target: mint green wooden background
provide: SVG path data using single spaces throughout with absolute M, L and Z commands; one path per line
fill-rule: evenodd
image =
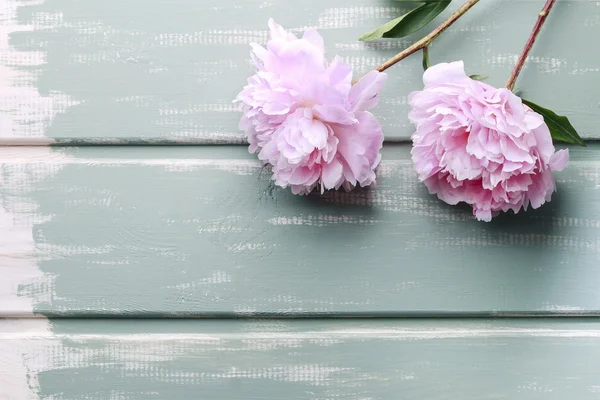
M 600 147 L 597 143 L 600 121 L 600 2 L 588 0 L 559 0 L 518 84 L 524 96 L 568 116 L 589 143 L 587 149 L 571 147 L 571 163 L 557 175 L 558 191 L 550 204 L 525 214 L 501 216 L 488 224 L 474 221 L 467 207 L 450 207 L 431 197 L 417 180 L 409 159 L 406 94 L 421 87 L 421 59 L 416 55 L 393 68 L 376 113 L 383 124 L 387 140 L 377 188 L 298 198 L 271 185 L 269 175 L 246 149 L 231 102 L 251 72 L 248 43 L 266 41 L 266 22 L 269 17 L 296 31 L 316 25 L 326 39 L 328 55 L 340 54 L 360 75 L 419 37 L 362 44 L 355 38 L 402 12 L 403 4 L 392 0 L 259 1 L 173 0 L 0 0 L 0 195 L 0 400 L 201 399 L 596 399 L 600 397 Z M 496 86 L 505 82 L 544 0 L 484 0 L 431 46 L 432 62 L 464 59 L 469 73 L 487 74 Z
M 18 257 L 33 258 L 46 277 L 21 285 L 18 293 L 35 298 L 35 311 L 48 315 L 182 315 L 313 314 L 392 315 L 543 313 L 557 311 L 600 314 L 599 217 L 600 190 L 599 145 L 574 150 L 570 167 L 557 175 L 559 190 L 554 200 L 543 208 L 518 215 L 503 215 L 489 224 L 475 221 L 467 207 L 449 207 L 430 196 L 414 176 L 406 145 L 388 145 L 385 150 L 377 189 L 301 197 L 272 187 L 267 173 L 243 147 L 127 147 L 37 148 L 5 150 L 4 173 L 8 184 L 0 187 L 0 194 L 15 204 L 35 204 L 35 208 L 22 211 L 32 219 L 41 219 L 32 228 L 35 246 Z M 4 314 L 23 315 L 27 308 L 4 308 Z M 7 152 L 18 152 L 14 160 Z
M 363 33 L 400 14 L 407 7 L 394 0 L 313 0 L 295 3 L 284 0 L 237 0 L 225 3 L 219 0 L 106 0 L 99 1 L 49 0 L 43 1 L 3 0 L 18 5 L 15 22 L 29 29 L 11 34 L 10 45 L 19 55 L 6 60 L 27 76 L 35 69 L 34 85 L 42 99 L 38 105 L 29 98 L 9 98 L 10 105 L 21 106 L 9 111 L 14 114 L 47 111 L 43 130 L 36 125 L 15 126 L 13 136 L 30 140 L 44 136 L 63 142 L 113 142 L 118 139 L 127 142 L 242 143 L 237 127 L 238 115 L 231 103 L 252 71 L 249 61 L 249 43 L 267 41 L 266 23 L 269 16 L 295 32 L 307 26 L 316 26 L 324 36 L 330 58 L 337 54 L 353 66 L 357 76 L 366 72 L 414 41 L 418 34 L 405 39 L 366 44 L 356 41 Z M 524 96 L 568 115 L 584 137 L 596 138 L 600 100 L 597 90 L 589 90 L 599 79 L 600 53 L 595 50 L 600 32 L 597 0 L 560 0 L 551 18 L 552 28 L 545 31 L 536 45 L 518 86 Z M 432 62 L 465 60 L 468 73 L 488 75 L 492 84 L 501 85 L 506 81 L 541 7 L 538 0 L 483 0 L 431 47 Z M 421 88 L 421 57 L 416 55 L 392 69 L 377 112 L 387 138 L 395 140 L 409 138 L 412 129 L 405 117 L 407 113 L 406 97 L 409 92 Z M 456 0 L 445 15 L 463 3 Z

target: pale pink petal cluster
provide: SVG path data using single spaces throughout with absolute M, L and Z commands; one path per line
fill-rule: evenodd
M 252 45 L 254 63 L 258 70 L 235 100 L 241 102 L 244 114 L 239 125 L 246 133 L 251 154 L 257 152 L 259 159 L 272 166 L 273 178 L 276 184 L 284 188 L 289 186 L 294 194 L 307 194 L 317 187 L 321 190 L 344 188 L 349 190 L 358 185 L 365 187 L 375 183 L 375 170 L 381 160 L 380 151 L 383 141 L 383 134 L 379 123 L 367 110 L 377 105 L 377 96 L 387 75 L 373 71 L 352 86 L 352 69 L 336 57 L 330 64 L 325 58 L 323 39 L 315 29 L 308 29 L 300 39 L 270 20 L 269 24 L 271 37 L 265 48 L 256 44 Z
M 556 187 L 552 171 L 562 170 L 568 161 L 568 150 L 555 151 L 548 127 L 541 116 L 522 103 L 521 99 L 505 88 L 498 89 L 482 82 L 471 79 L 465 74 L 463 62 L 436 64 L 424 73 L 424 90 L 412 93 L 408 99 L 412 109 L 409 115 L 410 120 L 417 126 L 413 138 L 412 158 L 420 179 L 424 182 L 430 192 L 449 204 L 464 202 L 472 205 L 475 217 L 480 220 L 489 221 L 501 211 L 537 208 L 549 200 Z

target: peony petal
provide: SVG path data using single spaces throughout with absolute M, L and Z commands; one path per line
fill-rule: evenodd
M 474 206 L 473 211 L 474 215 L 476 218 L 478 220 L 486 222 L 490 222 L 492 218 L 492 213 L 491 209 L 489 209 L 475 208 Z
M 304 33 L 302 39 L 307 41 L 323 52 L 324 50 L 324 42 L 322 36 L 318 33 L 316 29 L 312 28 L 308 28 Z
M 525 104 L 521 103 L 523 108 L 526 110 L 524 120 L 524 122 L 528 130 L 533 130 L 539 127 L 544 124 L 544 120 L 543 116 L 534 111 Z
M 555 148 L 553 144 L 550 132 L 548 126 L 543 122 L 539 127 L 535 128 L 532 132 L 539 155 L 543 164 L 546 164 L 550 162 L 551 158 L 555 152 Z
M 379 124 L 372 114 L 365 112 L 361 112 L 357 114 L 358 124 L 353 126 L 335 125 L 334 129 L 339 140 L 338 151 L 355 178 L 362 186 L 366 186 L 372 183 L 375 178 L 373 171 L 377 166 L 380 159 L 379 154 L 383 144 L 383 133 Z
M 514 162 L 520 162 L 533 163 L 532 155 L 528 152 L 518 147 L 511 138 L 504 137 L 500 142 L 502 153 L 507 160 Z
M 341 107 L 337 106 L 329 106 L 315 105 L 313 109 L 315 117 L 325 122 L 341 124 L 346 125 L 350 125 L 355 124 L 358 122 L 354 114 Z
M 277 161 L 278 151 L 277 146 L 275 140 L 271 140 L 261 149 L 258 155 L 259 159 L 262 161 L 273 164 Z
M 511 172 L 516 171 L 522 168 L 523 167 L 523 163 L 517 163 L 509 161 L 504 161 L 504 163 L 502 165 L 502 172 Z
M 258 60 L 259 60 L 264 62 L 266 58 L 268 55 L 268 50 L 261 46 L 255 43 L 251 43 L 250 45 L 252 50 L 252 54 L 258 58 Z M 256 60 L 255 63 L 256 65 Z
M 322 157 L 324 162 L 329 163 L 336 157 L 339 140 L 335 135 L 331 127 L 328 127 L 329 135 L 327 140 L 327 144 L 321 152 Z
M 268 25 L 270 29 L 271 39 L 274 40 L 293 40 L 297 39 L 293 34 L 289 33 L 280 25 L 275 22 L 273 18 L 269 18 Z
M 352 77 L 352 70 L 350 66 L 346 64 L 341 61 L 340 57 L 336 56 L 331 63 L 327 71 L 329 76 L 330 86 L 335 87 L 342 92 L 347 95 L 349 90 L 351 89 Z
M 319 175 L 319 171 L 317 168 L 299 167 L 294 169 L 288 180 L 289 184 L 294 185 L 303 185 L 307 186 L 311 185 L 317 181 Z
M 428 190 L 432 194 L 436 194 L 439 199 L 451 205 L 455 205 L 464 200 L 464 188 L 453 188 L 446 179 L 447 174 L 439 174 L 423 181 Z
M 343 167 L 341 163 L 335 158 L 332 162 L 322 165 L 322 174 L 321 178 L 323 186 L 327 189 L 337 189 L 343 180 Z
M 303 136 L 311 145 L 320 150 L 326 146 L 328 137 L 328 129 L 326 125 L 322 122 L 318 120 L 308 119 L 302 119 L 299 126 L 301 130 Z
M 554 171 L 562 171 L 568 162 L 569 160 L 569 149 L 564 149 L 556 152 L 551 158 L 549 162 L 550 169 Z
M 383 134 L 378 123 L 372 115 L 361 110 L 374 106 L 377 101 L 377 96 L 386 75 L 381 73 L 371 73 L 353 89 L 352 84 L 352 69 L 337 56 L 329 65 L 324 55 L 324 44 L 321 35 L 314 29 L 307 29 L 300 40 L 271 19 L 269 23 L 270 39 L 265 46 L 253 45 L 253 61 L 257 69 L 235 101 L 244 114 L 240 122 L 240 128 L 244 130 L 249 143 L 249 151 L 258 153 L 258 157 L 264 164 L 270 164 L 275 184 L 283 188 L 290 187 L 293 194 L 308 194 L 320 183 L 321 189 L 351 188 L 358 184 L 365 186 L 375 183 L 375 169 L 380 162 Z
M 456 61 L 456 62 L 436 64 L 426 70 L 423 76 L 423 81 L 425 86 L 440 85 L 445 85 L 449 83 L 467 84 L 469 83 L 469 79 L 465 73 L 463 61 Z
M 411 151 L 412 159 L 420 180 L 423 181 L 439 173 L 443 169 L 440 165 L 439 160 L 435 155 L 435 147 L 431 146 L 413 146 Z
M 411 93 L 408 98 L 411 109 L 409 119 L 417 128 L 412 136 L 413 146 L 411 153 L 413 162 L 419 176 L 430 191 L 449 204 L 464 202 L 472 205 L 475 217 L 480 220 L 489 221 L 500 212 L 512 210 L 516 213 L 530 205 L 535 209 L 550 200 L 556 186 L 551 171 L 563 169 L 568 161 L 568 153 L 563 151 L 556 153 L 549 130 L 542 117 L 523 105 L 521 99 L 505 88 L 498 89 L 484 83 L 469 79 L 464 72 L 463 62 L 436 65 L 427 70 L 424 75 L 425 90 Z
M 551 195 L 555 189 L 555 182 L 550 170 L 546 170 L 532 177 L 532 183 L 529 187 L 527 193 L 532 209 L 537 209 L 547 201 L 549 201 Z
M 352 107 L 352 111 L 365 111 L 376 106 L 378 101 L 377 97 L 387 77 L 386 73 L 381 73 L 377 71 L 371 71 L 352 86 L 349 96 L 349 100 Z
M 289 106 L 288 106 L 284 104 L 273 102 L 267 102 L 263 107 L 263 112 L 268 115 L 282 115 L 287 114 L 290 110 Z
M 532 183 L 531 175 L 527 174 L 521 174 L 519 175 L 515 175 L 505 181 L 505 188 L 506 192 L 523 192 L 527 191 L 529 187 Z

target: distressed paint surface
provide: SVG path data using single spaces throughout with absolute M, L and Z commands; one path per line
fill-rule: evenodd
M 30 319 L 34 314 L 34 305 L 42 299 L 34 296 L 23 296 L 19 294 L 21 285 L 29 285 L 52 280 L 51 276 L 43 273 L 38 266 L 39 259 L 35 256 L 36 248 L 34 237 L 34 225 L 46 222 L 53 217 L 49 215 L 43 216 L 36 212 L 38 204 L 27 195 L 38 184 L 52 177 L 61 167 L 58 163 L 54 167 L 40 168 L 32 164 L 10 165 L 5 161 L 22 159 L 24 151 L 7 148 L 0 148 L 0 156 L 4 162 L 0 164 L 0 187 L 14 187 L 14 195 L 0 196 L 0 318 L 5 316 L 4 310 L 19 309 L 21 315 L 27 319 L 0 321 L 0 332 L 19 334 L 31 331 L 41 334 L 50 333 L 50 325 L 46 319 L 39 316 L 35 319 Z M 5 341 L 0 341 L 0 399 L 15 400 L 37 399 L 36 391 L 39 387 L 36 375 L 30 375 L 24 365 L 23 355 L 20 349 L 10 345 Z M 47 147 L 37 147 L 27 150 L 29 157 L 34 155 L 39 159 L 47 159 L 53 151 Z M 30 350 L 35 351 L 37 345 L 33 342 Z
M 329 398 L 360 399 L 527 399 L 597 399 L 600 392 L 600 331 L 598 322 L 571 320 L 546 321 L 475 321 L 471 320 L 363 321 L 175 321 L 118 321 L 65 320 L 53 322 L 53 332 L 5 332 L 0 320 L 0 345 L 13 347 L 22 353 L 28 374 L 38 376 L 39 386 L 36 392 L 39 399 L 97 400 L 104 399 L 283 399 L 325 399 Z M 6 360 L 0 352 L 0 363 Z
M 15 143 L 25 138 L 36 138 L 35 143 L 45 145 L 54 142 L 45 138 L 45 131 L 57 114 L 62 113 L 71 106 L 80 104 L 63 92 L 56 90 L 40 90 L 38 86 L 38 79 L 47 63 L 48 51 L 40 50 L 39 46 L 34 50 L 12 45 L 12 38 L 21 34 L 33 33 L 41 29 L 40 21 L 28 23 L 19 20 L 19 13 L 24 5 L 32 7 L 42 5 L 45 0 L 1 0 L 0 5 L 0 143 Z
M 34 311 L 47 315 L 133 315 L 362 314 L 420 315 L 425 314 L 600 313 L 598 254 L 600 219 L 596 205 L 600 200 L 600 149 L 595 145 L 575 151 L 568 169 L 558 175 L 558 192 L 551 203 L 525 214 L 500 216 L 491 223 L 476 222 L 467 207 L 449 207 L 430 195 L 414 176 L 406 145 L 387 145 L 377 189 L 327 193 L 321 196 L 300 197 L 270 186 L 269 174 L 242 147 L 97 147 L 54 149 L 49 153 L 39 153 L 40 148 L 0 148 L 1 169 L 9 176 L 0 187 L 0 196 L 12 202 L 6 213 L 23 212 L 31 224 L 23 241 L 34 240 L 19 253 L 19 262 L 41 269 L 42 275 L 17 285 L 18 302 L 0 304 L 0 314 L 17 316 Z M 19 177 L 27 172 L 45 178 L 24 184 Z M 2 247 L 3 257 L 11 257 L 13 245 Z
M 559 190 L 552 203 L 525 215 L 500 217 L 490 224 L 473 221 L 467 208 L 449 207 L 429 196 L 413 175 L 406 145 L 387 145 L 377 189 L 302 198 L 270 186 L 269 175 L 243 147 L 112 147 L 98 148 L 0 147 L 0 400 L 196 399 L 201 398 L 345 399 L 434 398 L 471 399 L 594 399 L 599 397 L 600 295 L 598 291 L 600 145 L 574 150 L 568 169 L 558 174 Z M 266 41 L 266 20 L 271 17 L 296 32 L 313 25 L 323 33 L 330 58 L 337 53 L 360 75 L 411 43 L 418 37 L 365 44 L 355 38 L 404 11 L 400 1 L 316 0 L 293 4 L 283 0 L 237 0 L 231 4 L 212 0 L 115 0 L 0 0 L 0 145 L 181 144 L 243 144 L 232 100 L 251 71 L 248 43 Z M 600 53 L 591 50 L 600 32 L 600 2 L 593 0 L 560 0 L 518 83 L 523 96 L 569 116 L 584 138 L 599 139 L 600 101 Z M 542 4 L 543 0 L 499 0 L 480 3 L 431 47 L 432 62 L 464 59 L 469 73 L 491 75 L 490 84 L 503 85 Z M 421 87 L 421 60 L 417 54 L 392 70 L 377 112 L 389 141 L 405 141 L 413 131 L 406 118 L 406 94 Z M 452 316 L 448 319 L 342 320 L 332 316 Z M 255 315 L 277 317 L 318 317 L 324 320 L 218 320 Z M 516 316 L 531 318 L 516 320 L 456 319 L 460 316 Z M 97 320 L 72 317 L 164 317 L 156 320 Z M 212 320 L 173 320 L 173 316 L 216 317 Z M 556 317 L 552 321 L 532 317 L 541 315 Z M 573 315 L 593 316 L 582 321 Z
M 266 23 L 269 16 L 297 32 L 308 26 L 318 27 L 324 35 L 329 56 L 337 54 L 353 66 L 356 75 L 364 73 L 414 41 L 418 36 L 369 44 L 357 42 L 360 35 L 401 14 L 405 9 L 397 2 L 386 0 L 312 0 L 292 4 L 285 0 L 237 0 L 231 4 L 216 0 L 144 0 L 143 5 L 137 0 L 76 1 L 72 0 L 2 0 L 0 8 L 0 88 L 10 90 L 0 90 L 0 143 L 47 144 L 46 135 L 60 143 L 243 143 L 243 138 L 237 127 L 238 115 L 231 102 L 252 71 L 249 61 L 249 43 L 267 41 Z M 533 52 L 518 84 L 523 96 L 569 116 L 584 138 L 597 138 L 600 121 L 600 98 L 597 90 L 588 90 L 600 84 L 600 53 L 591 50 L 600 32 L 600 7 L 597 0 L 561 0 Z M 481 2 L 436 42 L 430 50 L 432 62 L 465 60 L 468 72 L 492 76 L 489 83 L 503 85 L 544 1 L 528 0 L 495 0 Z M 381 119 L 387 138 L 391 140 L 407 139 L 413 131 L 407 120 L 406 95 L 421 87 L 421 58 L 415 55 L 390 71 L 390 77 L 376 113 Z M 459 6 L 460 1 L 455 1 L 447 12 Z M 37 124 L 23 123 L 33 119 Z

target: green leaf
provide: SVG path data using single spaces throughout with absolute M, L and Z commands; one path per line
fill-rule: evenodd
M 364 41 L 372 41 L 381 38 L 401 38 L 417 31 L 426 25 L 447 8 L 452 0 L 437 0 L 435 1 L 429 1 L 399 17 L 362 36 L 359 40 Z
M 490 76 L 475 74 L 471 75 L 468 77 L 474 80 L 480 81 L 484 81 L 490 78 L 488 77 Z
M 569 121 L 567 117 L 558 115 L 552 111 L 542 107 L 525 99 L 522 99 L 523 103 L 530 107 L 534 111 L 542 115 L 549 128 L 552 138 L 556 140 L 579 145 L 586 147 L 586 145 Z
M 428 46 L 425 46 L 422 51 L 423 51 L 423 68 L 425 71 L 431 66 L 429 58 Z

